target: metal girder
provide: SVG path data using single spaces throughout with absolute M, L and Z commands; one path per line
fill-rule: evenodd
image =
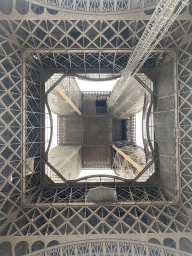
M 105 81 L 109 81 L 114 80 L 120 78 L 121 75 L 115 75 L 111 77 L 103 78 L 100 77 L 100 78 L 89 77 L 81 75 L 75 73 L 73 74 L 69 74 L 71 75 L 84 80 L 92 82 L 91 81 L 101 82 Z
M 59 93 L 71 107 L 80 115 L 81 115 L 81 112 L 80 111 L 69 98 L 57 85 L 54 89 L 58 92 L 59 92 Z
M 47 160 L 43 159 L 42 161 L 50 167 L 48 168 L 51 168 L 52 169 L 54 173 L 57 173 L 55 174 L 59 176 L 58 177 L 62 179 L 66 184 L 68 187 L 69 185 L 69 184 L 65 178 L 54 168 L 55 167 L 51 165 Z
M 148 163 L 143 169 L 140 173 L 139 171 L 139 173 L 134 179 L 131 183 L 131 185 L 134 185 L 138 179 L 143 175 L 141 174 L 144 174 L 147 169 L 154 163 L 156 163 L 154 162 L 158 159 L 154 160 L 153 160 Z
M 179 124 L 177 128 L 180 131 L 175 135 L 178 137 L 180 152 L 179 156 L 180 156 L 179 160 L 180 164 L 180 175 L 181 197 L 182 202 L 191 212 L 192 206 L 192 200 L 191 202 L 192 195 L 191 178 L 192 180 L 191 159 L 192 159 L 191 146 L 192 137 L 191 132 L 192 120 L 190 116 L 192 107 L 191 96 L 192 96 L 191 83 L 190 81 L 191 79 L 192 70 L 190 65 L 192 57 L 191 47 L 192 39 L 184 44 L 179 50 L 178 65 L 179 68 L 178 73 L 178 99 L 179 107 L 178 105 L 179 115 Z M 191 74 L 186 76 L 183 74 Z
M 67 75 L 67 72 L 64 74 L 51 86 L 42 96 L 43 97 L 47 96 L 55 87 L 59 85 L 59 82 L 60 84 Z
M 154 93 L 142 80 L 136 75 L 133 77 L 147 90 L 150 94 L 154 94 Z
M 148 204 L 144 204 L 126 205 L 126 203 L 112 205 L 105 203 L 99 205 L 93 204 L 84 205 L 80 204 L 78 208 L 73 207 L 73 205 L 66 204 L 59 208 L 51 203 L 47 203 L 43 208 L 39 207 L 37 212 L 37 207 L 26 208 L 19 213 L 14 223 L 21 223 L 25 220 L 24 225 L 18 227 L 16 224 L 11 236 L 15 238 L 19 232 L 22 237 L 22 232 L 30 230 L 30 239 L 35 238 L 39 239 L 40 236 L 35 236 L 36 232 L 41 235 L 41 232 L 46 232 L 49 236 L 54 235 L 54 239 L 56 239 L 54 234 L 57 233 L 57 237 L 61 236 L 65 240 L 69 235 L 80 235 L 85 234 L 84 240 L 86 239 L 91 235 L 97 234 L 101 236 L 103 232 L 101 226 L 103 225 L 108 228 L 105 230 L 105 234 L 110 236 L 112 232 L 116 235 L 124 234 L 129 235 L 138 234 L 139 239 L 144 232 L 147 237 L 149 237 L 152 231 L 153 238 L 159 233 L 170 236 L 172 235 L 181 236 L 185 235 L 185 231 L 191 232 L 191 222 L 187 215 L 179 205 L 169 205 L 164 202 L 163 207 L 160 202 L 153 206 L 148 200 Z M 43 223 L 39 228 L 38 224 L 40 219 L 44 219 Z M 84 225 L 89 227 L 84 234 Z M 77 191 L 79 199 L 85 195 L 79 195 L 80 191 Z M 73 226 L 75 218 L 78 220 L 77 224 Z M 52 195 L 54 198 L 58 198 L 57 193 L 56 195 Z M 70 197 L 73 197 L 74 192 L 73 190 Z M 180 232 L 176 232 L 175 228 L 178 228 Z M 40 201 L 37 206 L 41 206 Z M 146 198 L 149 195 L 145 194 Z M 96 225 L 95 222 L 92 220 L 96 220 Z M 122 225 L 123 229 L 120 226 Z

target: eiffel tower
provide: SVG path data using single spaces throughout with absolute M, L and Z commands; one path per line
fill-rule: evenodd
M 192 1 L 162 0 L 0 0 L 0 243 L 0 256 L 122 256 L 126 255 L 149 256 L 192 255 L 192 78 Z

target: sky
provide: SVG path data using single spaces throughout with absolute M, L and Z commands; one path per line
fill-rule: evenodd
M 112 91 L 113 88 L 117 80 L 116 79 L 114 80 L 98 82 L 85 80 L 77 78 L 76 79 L 76 80 L 79 86 L 81 91 Z
M 137 114 L 136 115 L 136 144 L 141 147 L 143 148 L 144 147 L 143 145 L 142 130 L 142 111 Z

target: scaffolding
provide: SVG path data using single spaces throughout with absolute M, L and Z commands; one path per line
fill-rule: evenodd
M 47 92 L 50 88 L 54 87 L 48 95 L 48 103 L 50 107 L 52 112 L 58 115 L 63 115 L 67 116 L 76 115 L 81 115 L 81 92 L 75 78 L 70 76 L 66 76 L 55 88 L 54 85 L 54 74 L 53 77 L 48 80 L 46 87 Z
M 127 142 L 131 144 L 136 144 L 136 124 L 135 115 L 128 117 L 126 121 L 126 132 Z
M 125 68 L 122 72 L 121 77 L 112 92 L 111 96 L 107 102 L 109 110 L 117 101 L 125 89 L 127 87 L 132 89 L 133 78 L 138 72 L 148 58 L 151 53 L 158 44 L 172 24 L 183 9 L 190 2 L 187 0 L 160 0 L 147 26 L 133 52 Z
M 113 163 L 112 167 L 116 175 L 120 176 L 127 179 L 131 179 L 135 178 L 138 173 L 143 169 L 146 164 L 145 157 L 145 153 L 143 149 L 139 147 L 132 145 L 127 145 L 124 143 L 120 142 L 116 142 L 114 148 L 115 150 L 113 159 Z

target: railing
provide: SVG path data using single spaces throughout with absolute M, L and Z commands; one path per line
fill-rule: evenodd
M 135 204 L 140 205 L 149 205 L 153 202 L 153 205 L 164 205 L 168 203 L 173 203 L 172 199 L 167 196 L 164 190 L 156 187 L 151 188 L 138 186 L 133 187 L 128 185 L 126 186 L 120 185 L 122 184 L 115 185 L 115 180 L 114 183 L 109 184 L 97 184 L 95 187 L 95 184 L 85 184 L 83 187 L 80 183 L 80 186 L 74 184 L 72 188 L 66 187 L 61 188 L 53 187 L 52 188 L 46 187 L 42 188 L 40 193 L 35 195 L 31 200 L 37 206 L 42 206 L 42 204 L 47 206 L 60 205 L 64 206 L 75 205 L 87 205 L 92 203 L 86 200 L 89 190 L 96 188 L 100 188 L 101 186 L 107 189 L 112 188 L 116 189 L 117 200 L 113 203 L 121 205 L 131 205 Z M 69 222 L 72 220 L 67 220 L 65 221 Z M 106 201 L 110 202 L 107 198 Z
M 146 163 L 150 160 L 152 159 L 153 148 L 150 140 L 149 133 L 149 129 L 152 129 L 152 127 L 149 128 L 149 117 L 151 109 L 151 106 L 152 102 L 150 101 L 151 95 L 145 93 L 144 102 L 143 110 L 142 123 L 142 132 L 143 138 L 144 150 L 146 159 Z
M 119 12 L 135 10 L 143 10 L 151 8 L 155 8 L 159 0 L 107 0 L 26 0 L 29 2 L 49 8 L 56 10 L 69 11 L 77 11 L 90 13 L 108 13 Z
M 150 256 L 154 255 L 163 256 L 188 256 L 192 254 L 175 249 L 150 243 L 130 241 L 128 240 L 107 239 L 99 240 L 87 240 L 87 237 L 86 240 L 54 246 L 55 247 L 49 247 L 26 255 L 29 256 L 85 256 L 122 256 L 126 255 L 133 256 Z

